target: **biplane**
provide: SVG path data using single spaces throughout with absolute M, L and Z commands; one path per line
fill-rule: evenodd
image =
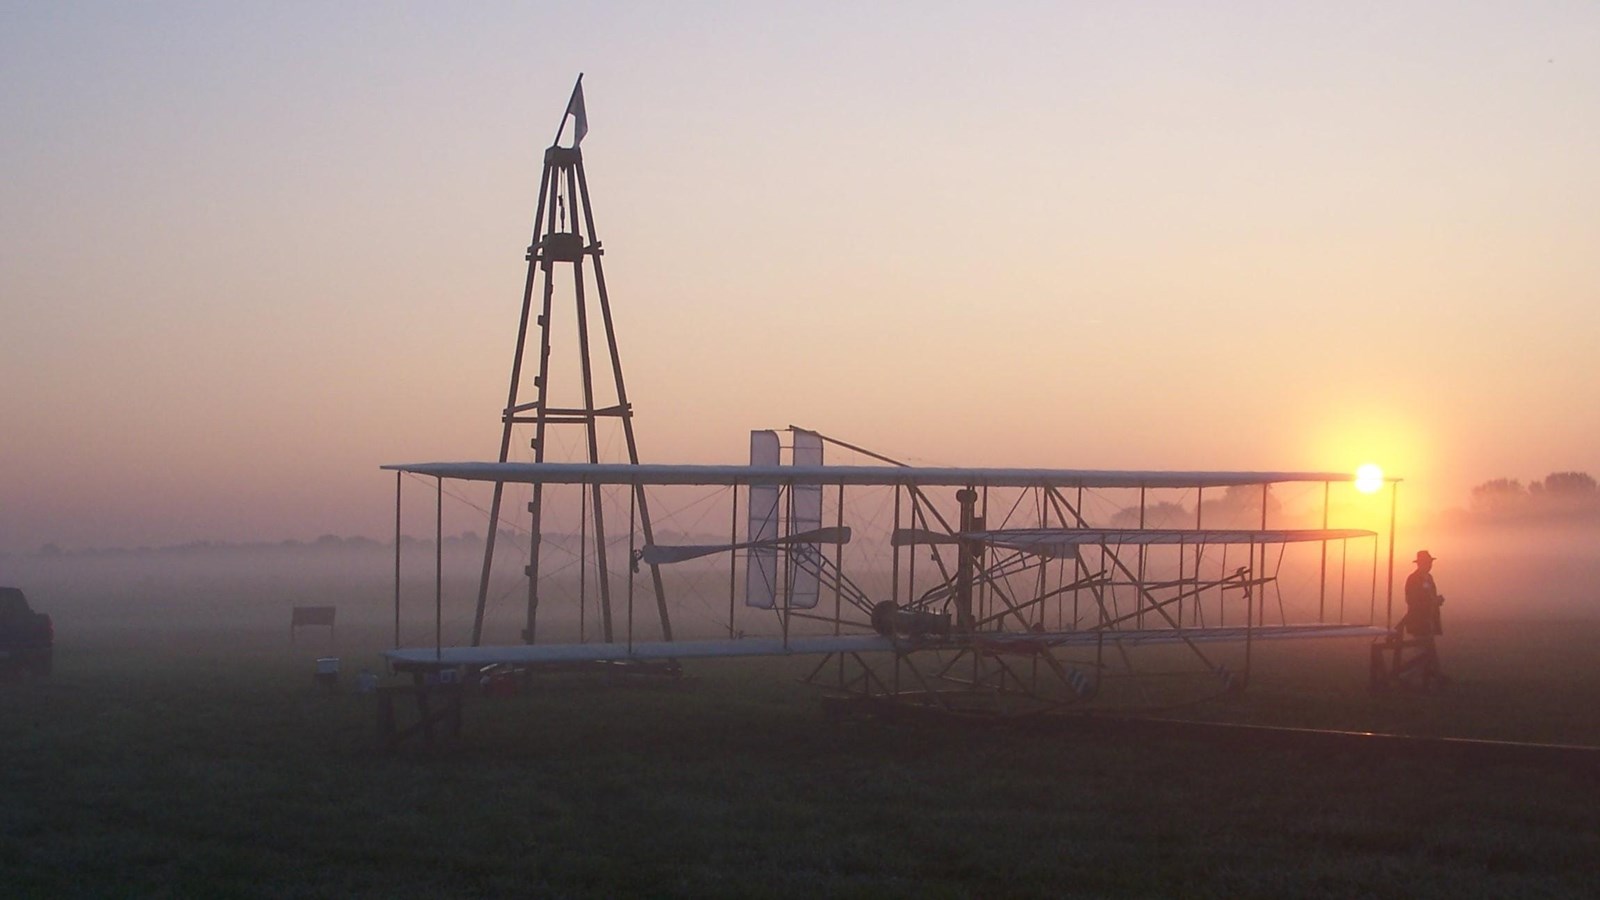
M 595 509 L 607 491 L 615 538 L 573 543 L 571 535 L 532 536 L 530 603 L 524 643 L 396 648 L 386 655 L 398 666 L 534 667 L 667 663 L 710 657 L 814 655 L 819 659 L 808 679 L 844 696 L 961 711 L 1043 711 L 1101 705 L 1160 706 L 1240 690 L 1248 679 L 1252 647 L 1261 640 L 1378 637 L 1379 533 L 1371 529 L 1327 527 L 1335 489 L 1353 490 L 1349 473 L 1120 471 L 821 464 L 824 435 L 793 428 L 789 462 L 778 465 L 779 432 L 753 431 L 750 466 L 484 462 L 402 464 L 385 468 L 428 479 L 529 486 L 546 495 L 565 488 L 581 509 Z M 591 640 L 536 642 L 538 609 L 552 602 L 581 605 L 603 626 Z M 669 510 L 657 524 L 676 524 L 684 508 L 702 528 L 691 540 L 663 540 L 645 532 L 639 509 Z M 697 613 L 696 634 L 674 639 L 674 595 Z M 1284 510 L 1279 496 L 1294 489 L 1321 502 L 1322 510 Z M 626 565 L 600 562 L 604 544 Z M 707 596 L 727 604 L 712 622 Z M 704 529 L 706 521 L 725 524 L 721 535 Z M 575 584 L 573 565 L 589 576 Z
M 580 76 L 553 144 L 546 150 L 497 461 L 391 464 L 396 476 L 396 647 L 386 654 L 398 669 L 431 670 L 589 666 L 671 672 L 685 659 L 738 656 L 811 656 L 817 660 L 806 679 L 861 701 L 911 704 L 951 712 L 1037 712 L 1098 705 L 1163 705 L 1240 689 L 1249 677 L 1252 647 L 1264 640 L 1379 636 L 1379 570 L 1385 549 L 1393 582 L 1393 490 L 1387 549 L 1371 528 L 1334 526 L 1335 492 L 1355 491 L 1347 472 L 1114 471 L 910 466 L 807 428 L 753 431 L 748 465 L 641 465 L 580 144 L 588 129 Z M 401 494 L 406 477 L 432 482 L 442 511 L 446 482 L 490 485 L 489 526 L 470 637 L 446 643 L 442 632 L 442 571 L 435 579 L 436 630 L 431 645 L 399 647 Z M 488 614 L 505 499 L 521 490 L 529 513 L 523 534 L 526 605 L 521 634 L 496 640 Z M 575 299 L 568 318 L 555 301 L 558 281 Z M 526 440 L 532 459 L 513 459 L 514 429 Z M 567 329 L 565 368 L 558 367 L 557 329 Z M 557 432 L 578 435 L 559 459 Z M 551 613 L 561 609 L 578 610 L 577 628 Z M 609 461 L 601 448 L 621 445 L 626 458 Z M 569 117 L 576 123 L 570 147 L 560 144 Z

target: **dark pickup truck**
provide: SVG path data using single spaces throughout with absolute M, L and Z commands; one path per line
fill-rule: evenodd
M 10 587 L 0 587 L 0 679 L 50 675 L 52 666 L 54 630 L 51 618 L 47 614 L 33 612 L 21 590 Z

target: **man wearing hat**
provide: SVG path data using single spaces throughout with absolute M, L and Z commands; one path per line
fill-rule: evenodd
M 1400 625 L 1414 635 L 1442 635 L 1440 610 L 1445 598 L 1438 593 L 1431 571 L 1435 558 L 1426 549 L 1418 552 L 1415 559 L 1416 569 L 1405 581 L 1405 597 L 1407 612 Z
M 1405 599 L 1408 610 L 1397 627 L 1419 639 L 1422 683 L 1424 687 L 1444 683 L 1445 679 L 1440 671 L 1434 637 L 1443 633 L 1439 610 L 1445 598 L 1438 593 L 1431 571 L 1435 559 L 1426 549 L 1418 552 L 1415 559 L 1416 569 L 1407 579 L 1405 585 Z

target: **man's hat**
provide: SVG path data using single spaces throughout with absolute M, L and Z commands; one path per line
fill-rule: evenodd
M 1420 563 L 1425 560 L 1432 561 L 1436 559 L 1426 550 L 1420 550 L 1416 556 L 1416 562 Z

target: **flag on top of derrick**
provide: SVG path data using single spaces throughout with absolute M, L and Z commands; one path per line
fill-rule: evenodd
M 582 87 L 582 73 L 580 73 L 566 110 L 566 115 L 572 117 L 574 124 L 574 135 L 573 148 L 578 147 L 586 134 L 588 129 L 586 112 Z

